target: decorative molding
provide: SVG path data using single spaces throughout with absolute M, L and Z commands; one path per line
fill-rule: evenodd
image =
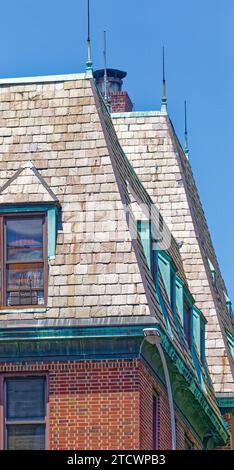
M 130 325 L 128 326 L 112 326 L 61 328 L 36 328 L 0 329 L 0 362 L 17 362 L 22 361 L 33 362 L 51 360 L 55 361 L 68 360 L 97 360 L 130 359 L 139 358 L 141 354 L 144 359 L 144 349 L 142 346 L 144 338 L 143 333 L 144 326 L 150 325 Z M 162 345 L 168 357 L 169 365 L 173 363 L 173 383 L 179 382 L 178 390 L 181 390 L 181 383 L 186 393 L 190 391 L 196 400 L 193 400 L 197 413 L 205 413 L 207 421 L 209 419 L 215 431 L 215 440 L 219 445 L 223 445 L 226 441 L 228 437 L 228 433 L 223 422 L 212 407 L 206 397 L 202 389 L 199 385 L 192 371 L 189 369 L 184 360 L 178 353 L 173 345 L 171 340 L 158 324 L 157 325 L 162 335 Z M 155 322 L 149 326 L 155 327 Z M 154 348 L 150 351 L 156 351 Z

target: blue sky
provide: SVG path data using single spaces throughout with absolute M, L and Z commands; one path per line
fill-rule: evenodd
M 168 110 L 178 135 L 183 143 L 183 101 L 187 98 L 190 159 L 220 264 L 230 297 L 234 300 L 233 266 L 234 224 L 233 210 L 234 202 L 234 160 L 232 140 L 233 129 L 234 69 L 233 45 L 234 41 L 234 4 L 232 0 L 143 0 L 91 0 L 92 55 L 95 69 L 103 66 L 103 29 L 107 30 L 108 51 L 107 56 L 108 66 L 122 69 L 129 72 L 124 84 L 137 110 L 159 109 L 161 92 L 161 66 L 162 44 L 166 50 L 166 69 L 168 97 Z M 83 72 L 86 58 L 86 0 L 9 0 L 1 3 L 0 32 L 0 78 L 8 77 Z

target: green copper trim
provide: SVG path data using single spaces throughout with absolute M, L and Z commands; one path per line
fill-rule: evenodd
M 209 419 L 216 431 L 217 436 L 214 438 L 221 445 L 226 441 L 228 434 L 226 429 L 222 421 L 216 414 L 198 383 L 192 371 L 187 365 L 183 357 L 179 355 L 174 346 L 172 341 L 158 323 L 144 325 L 112 326 L 52 328 L 30 328 L 0 329 L 0 362 L 39 361 L 51 360 L 55 361 L 68 360 L 76 360 L 80 361 L 87 360 L 135 359 L 140 357 L 141 352 L 144 356 L 144 348 L 142 348 L 142 343 L 144 339 L 143 332 L 144 327 L 153 328 L 157 327 L 160 331 L 162 339 L 162 346 L 168 357 L 169 362 L 173 365 L 174 370 L 172 380 L 178 393 L 176 387 L 176 383 L 180 384 L 179 389 L 181 389 L 181 379 L 183 379 L 183 388 L 192 394 L 197 399 L 191 402 L 191 397 L 189 403 L 196 403 L 196 414 L 202 413 L 206 414 L 206 422 Z M 190 398 L 188 394 L 186 399 Z
M 171 295 L 171 268 L 170 259 L 169 257 L 164 255 L 164 253 L 160 252 L 158 254 L 158 266 L 161 272 L 161 273 L 166 291 L 168 296 L 168 297 L 170 303 Z
M 143 247 L 146 259 L 150 270 L 152 270 L 152 251 L 151 247 L 152 243 L 151 234 L 151 225 L 150 221 L 138 220 L 137 223 L 137 229 L 140 235 L 141 242 Z
M 178 314 L 180 319 L 181 325 L 183 325 L 183 288 L 184 284 L 178 276 L 176 274 L 176 305 Z
M 226 331 L 226 335 L 227 337 L 228 343 L 231 353 L 233 360 L 234 358 L 234 338 L 232 334 L 228 331 Z
M 217 276 L 215 268 L 212 263 L 210 259 L 208 258 L 207 257 L 208 261 L 208 264 L 212 275 L 213 283 L 214 287 L 216 287 L 216 281 Z
M 223 293 L 225 298 L 227 309 L 229 314 L 232 315 L 233 313 L 232 307 L 232 303 L 226 292 L 223 289 Z
M 19 213 L 28 212 L 26 213 L 35 212 L 47 212 L 48 234 L 48 256 L 49 260 L 55 259 L 56 249 L 57 223 L 59 208 L 58 204 L 54 202 L 50 203 L 40 204 L 14 204 L 14 207 L 10 204 L 0 205 L 0 213 Z
M 166 326 L 166 327 L 171 339 L 173 340 L 173 336 L 172 329 L 170 324 L 170 320 L 168 312 L 166 307 L 164 301 L 159 284 L 159 268 L 158 270 L 159 264 L 159 252 L 157 249 L 155 252 L 156 266 L 157 264 L 156 275 L 156 291 L 158 298 L 162 311 Z
M 217 402 L 220 409 L 222 413 L 224 413 L 228 412 L 234 414 L 234 396 L 230 397 L 230 396 L 226 397 L 216 397 Z
M 224 423 L 216 414 L 213 409 L 210 405 L 206 398 L 205 394 L 200 385 L 198 385 L 194 376 L 189 369 L 184 361 L 177 352 L 169 339 L 159 326 L 160 331 L 162 336 L 162 345 L 164 349 L 175 365 L 179 372 L 184 378 L 186 382 L 188 390 L 192 393 L 201 406 L 203 410 L 212 423 L 217 433 L 218 433 L 217 438 L 220 443 L 216 445 L 222 445 L 219 440 L 220 436 L 223 441 L 222 443 L 226 443 L 228 436 L 228 432 L 226 427 Z
M 52 207 L 54 208 L 49 208 L 47 212 L 48 233 L 48 256 L 50 260 L 55 259 L 56 250 L 56 246 L 57 226 L 57 212 L 58 212 L 56 207 Z
M 116 337 L 138 336 L 142 337 L 145 325 L 113 326 L 99 326 L 77 327 L 39 328 L 41 327 L 23 328 L 0 329 L 0 345 L 2 341 L 17 340 L 43 340 L 75 338 L 93 338 Z M 149 324 L 148 327 L 153 328 L 155 324 Z

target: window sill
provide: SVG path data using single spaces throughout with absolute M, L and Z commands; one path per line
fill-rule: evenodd
M 11 308 L 0 308 L 0 316 L 1 314 L 10 313 L 42 313 L 47 311 L 48 309 L 49 308 L 44 306 L 42 307 L 22 308 L 21 307 Z

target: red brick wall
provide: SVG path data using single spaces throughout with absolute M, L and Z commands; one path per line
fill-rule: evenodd
M 0 378 L 6 373 L 42 373 L 47 375 L 48 379 L 49 409 L 49 449 L 143 449 L 152 449 L 152 435 L 153 391 L 155 390 L 159 396 L 159 405 L 158 409 L 159 417 L 159 449 L 170 449 L 171 441 L 169 409 L 165 390 L 160 384 L 155 382 L 146 368 L 139 360 L 119 360 L 114 361 L 91 361 L 79 362 L 71 361 L 65 362 L 0 364 Z M 178 415 L 177 422 L 179 440 L 178 441 L 179 448 L 183 448 L 184 440 L 185 425 Z M 0 425 L 3 431 L 3 418 Z
M 110 95 L 111 106 L 111 110 L 113 113 L 124 112 L 131 112 L 133 108 L 133 105 L 126 91 L 120 91 L 118 92 L 112 92 Z
M 139 401 L 137 361 L 103 361 L 95 362 L 87 361 L 85 362 L 47 363 L 9 364 L 0 366 L 0 372 L 24 372 L 28 373 L 43 372 L 48 374 L 49 396 L 49 407 L 50 449 L 139 449 Z
M 153 430 L 152 426 L 153 406 L 152 396 L 155 391 L 157 393 L 159 405 L 158 406 L 158 450 L 171 450 L 171 426 L 169 408 L 166 389 L 158 382 L 156 382 L 145 365 L 142 363 L 139 364 L 140 392 L 140 441 L 141 449 L 152 450 L 152 440 Z M 185 435 L 193 442 L 196 448 L 201 449 L 201 444 L 192 432 L 191 428 L 183 420 L 179 412 L 176 412 L 176 419 L 177 449 L 184 450 Z
M 223 416 L 228 426 L 228 428 L 230 432 L 230 437 L 227 442 L 226 446 L 225 446 L 219 449 L 222 450 L 233 450 L 234 448 L 234 416 L 231 414 L 233 413 L 225 413 Z

